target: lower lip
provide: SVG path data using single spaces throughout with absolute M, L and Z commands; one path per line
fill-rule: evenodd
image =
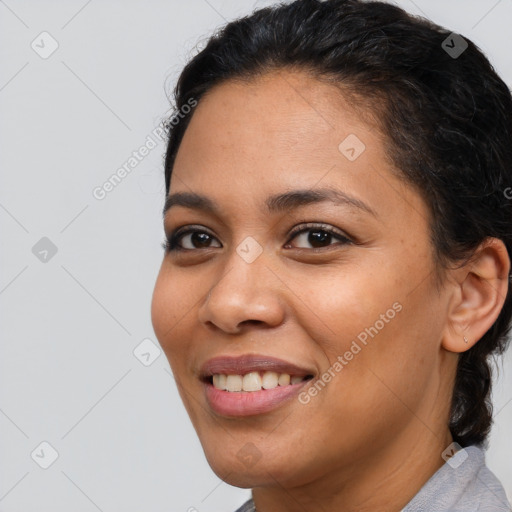
M 217 389 L 210 383 L 205 383 L 206 398 L 211 408 L 217 413 L 224 416 L 244 416 L 257 415 L 271 411 L 281 406 L 287 401 L 294 397 L 298 392 L 308 381 L 308 380 L 295 384 L 291 384 L 284 386 L 279 386 L 272 389 L 250 392 L 231 392 Z

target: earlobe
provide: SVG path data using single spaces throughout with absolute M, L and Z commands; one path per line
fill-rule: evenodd
M 510 266 L 510 259 L 505 245 L 502 240 L 495 238 L 488 238 L 478 247 L 470 261 L 455 271 L 457 277 L 451 286 L 455 287 L 448 314 L 447 323 L 442 342 L 443 348 L 451 352 L 461 353 L 469 349 L 482 338 L 495 322 L 501 312 L 508 290 Z

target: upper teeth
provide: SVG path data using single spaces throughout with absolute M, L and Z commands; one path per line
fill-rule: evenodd
M 262 389 L 272 389 L 278 386 L 285 386 L 290 384 L 295 384 L 303 381 L 305 377 L 297 376 L 291 376 L 285 373 L 280 374 L 270 371 L 263 372 L 261 376 L 259 372 L 255 371 L 244 375 L 234 374 L 229 375 L 223 374 L 217 374 L 213 375 L 213 383 L 214 387 L 220 390 L 225 390 L 233 392 L 240 391 L 259 391 Z

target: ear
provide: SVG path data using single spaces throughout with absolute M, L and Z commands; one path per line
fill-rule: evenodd
M 453 292 L 449 306 L 447 322 L 442 341 L 442 347 L 451 352 L 461 353 L 467 350 L 477 343 L 495 322 L 501 311 L 507 295 L 509 282 L 510 262 L 506 247 L 502 240 L 495 238 L 488 238 L 477 248 L 472 259 L 462 267 L 452 271 L 454 282 L 449 286 L 453 286 Z

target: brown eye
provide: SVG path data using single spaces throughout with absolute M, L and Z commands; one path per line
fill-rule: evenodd
M 196 249 L 205 248 L 209 247 L 211 243 L 214 238 L 207 233 L 198 231 L 192 231 L 182 234 L 178 239 L 183 242 L 182 248 L 187 249 Z M 186 246 L 188 241 L 189 247 Z
M 297 239 L 300 244 L 306 244 L 305 247 L 297 247 L 300 248 L 309 248 L 316 249 L 330 246 L 331 245 L 335 245 L 331 242 L 338 242 L 342 244 L 350 243 L 352 241 L 342 233 L 337 231 L 330 227 L 326 226 L 311 226 L 303 227 L 295 232 L 291 240 Z M 307 247 L 308 244 L 313 247 Z M 288 247 L 291 244 L 287 244 Z
M 179 250 L 185 251 L 190 250 L 201 249 L 213 247 L 221 247 L 221 245 L 212 246 L 211 243 L 217 239 L 204 230 L 194 229 L 188 229 L 180 232 L 179 230 L 171 235 L 164 244 L 164 248 L 168 251 Z

